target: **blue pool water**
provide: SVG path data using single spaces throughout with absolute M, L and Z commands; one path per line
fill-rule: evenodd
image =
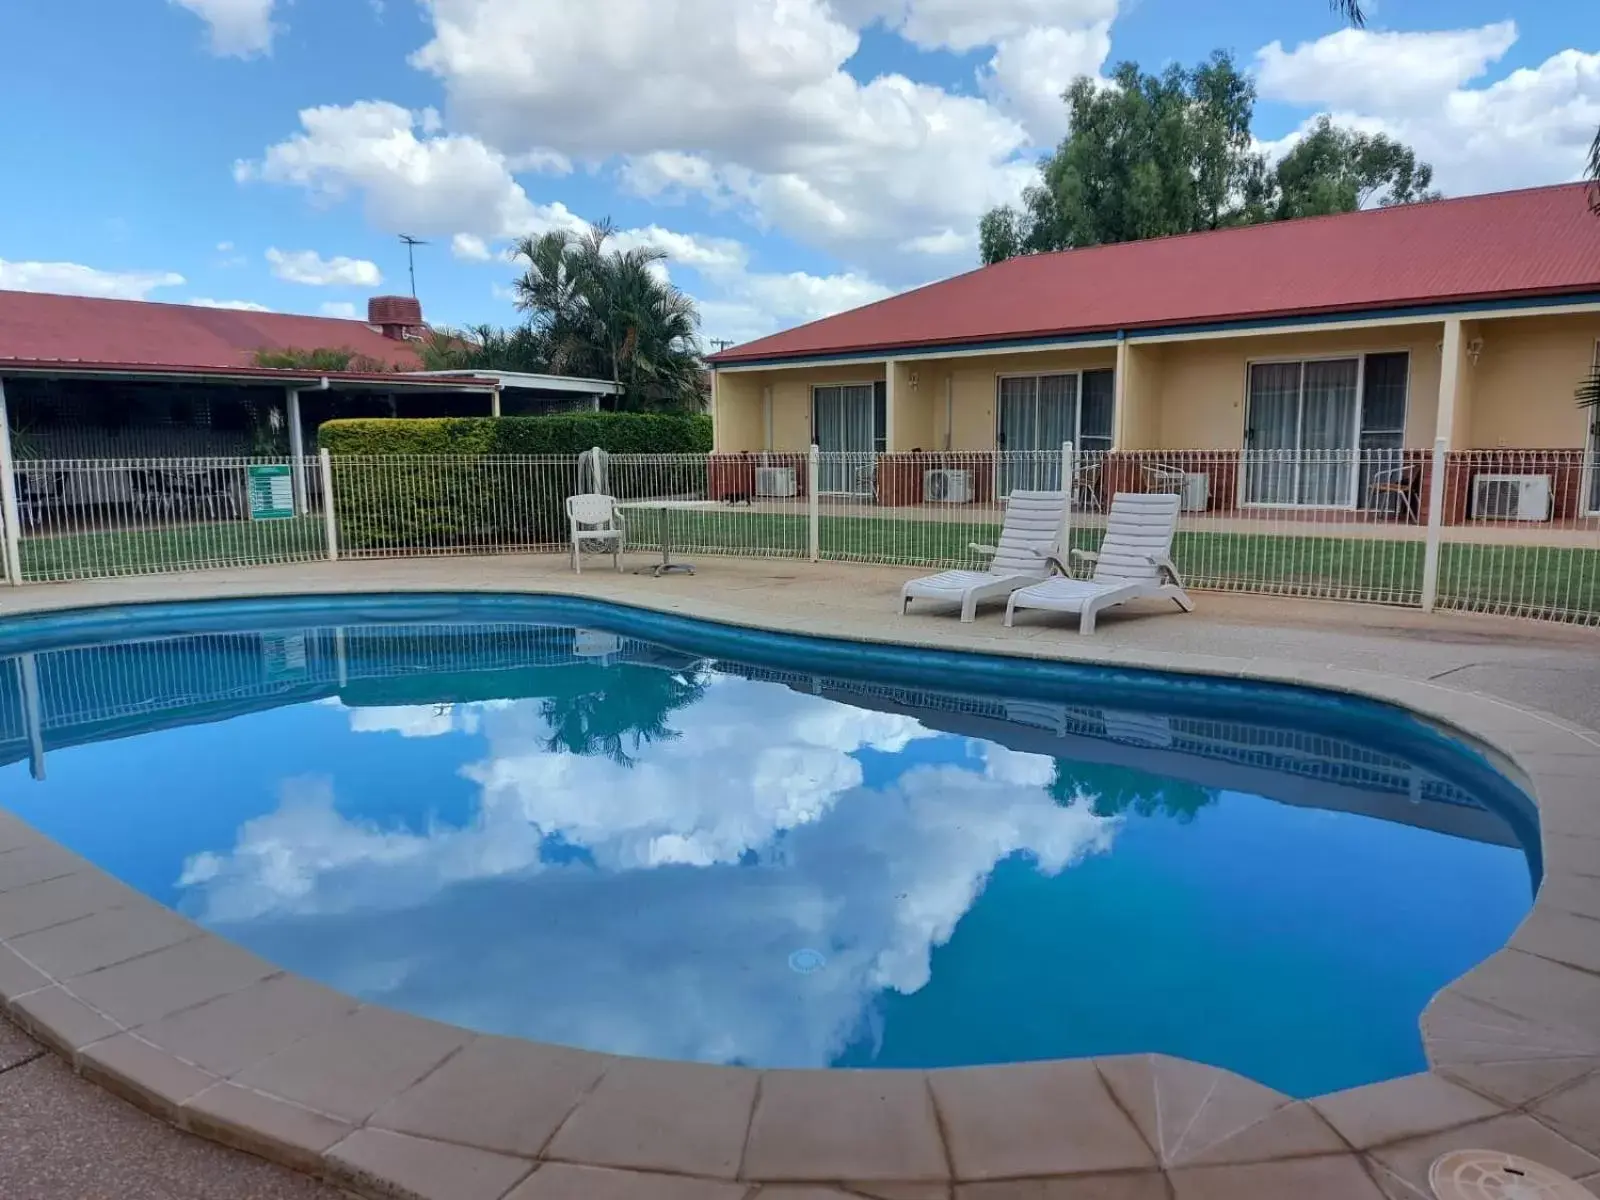
M 1311 1095 L 1424 1069 L 1416 1019 L 1432 993 L 1501 946 L 1530 905 L 1539 870 L 1530 805 L 1478 754 L 1394 709 L 1299 690 L 778 637 L 569 600 L 424 597 L 136 608 L 0 625 L 0 803 L 143 891 L 282 965 L 367 999 L 466 1026 L 621 1053 L 764 1066 L 928 1067 L 1156 1050 L 1230 1068 L 1293 1095 Z

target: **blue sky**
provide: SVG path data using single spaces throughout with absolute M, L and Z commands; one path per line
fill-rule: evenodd
M 1600 28 L 1583 0 L 1378 0 L 1365 33 L 1345 30 L 1320 0 L 747 0 L 56 0 L 8 7 L 0 97 L 13 117 L 0 132 L 8 186 L 0 189 L 0 287 L 355 315 L 374 291 L 407 290 L 402 231 L 430 239 L 418 259 L 419 293 L 434 323 L 510 322 L 508 239 L 610 216 L 628 241 L 666 249 L 673 279 L 701 300 L 705 337 L 743 340 L 971 267 L 978 214 L 1020 191 L 1040 150 L 1062 135 L 1058 92 L 1070 78 L 1131 58 L 1150 68 L 1228 48 L 1259 78 L 1256 136 L 1281 148 L 1317 112 L 1404 138 L 1436 167 L 1439 186 L 1452 195 L 1575 179 L 1600 116 Z

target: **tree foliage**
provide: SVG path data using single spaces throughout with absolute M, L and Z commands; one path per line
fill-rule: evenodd
M 636 756 L 649 745 L 677 740 L 682 734 L 669 723 L 670 714 L 699 702 L 708 686 L 707 674 L 699 667 L 676 672 L 649 665 L 622 664 L 610 667 L 586 666 L 567 668 L 541 703 L 541 715 L 550 733 L 543 744 L 547 752 L 604 757 L 624 768 L 636 765 Z
M 614 227 L 604 221 L 581 236 L 563 230 L 519 239 L 512 250 L 523 271 L 512 283 L 518 308 L 528 315 L 524 324 L 510 328 L 483 326 L 435 333 L 419 348 L 426 366 L 434 370 L 499 370 L 559 374 L 610 380 L 624 387 L 617 407 L 630 410 L 701 409 L 706 395 L 698 336 L 699 317 L 693 300 L 669 282 L 661 266 L 666 254 L 652 247 L 616 248 Z
M 551 372 L 609 379 L 624 387 L 624 408 L 700 407 L 704 389 L 698 341 L 699 317 L 693 300 L 667 280 L 661 266 L 667 255 L 653 247 L 616 248 L 610 244 L 616 232 L 607 221 L 578 236 L 560 230 L 518 240 L 513 253 L 525 268 L 514 284 L 518 307 L 529 315 L 528 329 L 539 342 Z
M 1353 211 L 1375 203 L 1382 206 L 1417 203 L 1438 197 L 1428 190 L 1432 180 L 1432 166 L 1417 161 L 1413 150 L 1381 134 L 1371 135 L 1337 127 L 1325 114 L 1276 166 L 1277 203 L 1272 213 L 1273 220 Z
M 548 372 L 548 364 L 542 343 L 532 329 L 526 325 L 505 329 L 485 324 L 462 330 L 432 330 L 418 348 L 426 370 L 489 370 L 512 371 L 536 374 Z
M 401 369 L 383 360 L 366 355 L 346 347 L 322 347 L 318 348 L 290 348 L 262 349 L 255 352 L 254 362 L 257 367 L 317 372 L 385 373 Z
M 1166 816 L 1185 824 L 1193 820 L 1200 810 L 1214 803 L 1220 794 L 1215 790 L 1186 781 L 1162 777 L 1136 768 L 1109 764 L 1094 764 L 1057 758 L 1048 791 L 1058 804 L 1069 805 L 1081 798 L 1087 800 L 1094 814 L 1105 817 L 1131 812 L 1140 816 Z
M 1386 137 L 1341 129 L 1325 118 L 1278 164 L 1270 164 L 1250 135 L 1256 88 L 1221 50 L 1193 69 L 1172 65 L 1156 76 L 1128 61 L 1116 67 L 1109 87 L 1087 77 L 1077 79 L 1062 97 L 1070 110 L 1070 133 L 1040 165 L 1039 179 L 1022 194 L 1020 206 L 1003 206 L 985 214 L 978 226 L 983 259 L 992 263 L 1021 254 L 1142 239 L 1301 216 L 1350 211 L 1367 203 L 1410 203 L 1430 198 L 1431 168 L 1405 146 Z

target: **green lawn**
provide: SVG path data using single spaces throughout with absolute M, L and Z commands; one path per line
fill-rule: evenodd
M 1419 604 L 1424 551 L 1421 541 L 1182 531 L 1177 536 L 1173 557 L 1192 587 L 1410 604 Z M 150 530 L 117 531 L 23 538 L 21 552 L 25 579 L 58 580 L 320 559 L 325 550 L 320 516 L 277 522 L 223 522 Z M 1445 545 L 1441 552 L 1439 602 L 1443 606 L 1600 622 L 1600 550 L 1504 545 Z M 980 566 L 981 559 L 967 549 L 969 542 L 992 543 L 999 533 L 999 525 L 823 515 L 819 524 L 819 548 L 822 558 L 931 568 Z M 808 557 L 808 520 L 803 513 L 766 513 L 732 508 L 629 512 L 629 541 L 638 549 L 660 546 L 662 519 L 670 520 L 674 553 Z M 1075 529 L 1073 546 L 1093 550 L 1101 537 L 1097 529 Z
M 315 559 L 325 555 L 323 523 L 320 516 L 277 521 L 205 523 L 161 528 L 22 537 L 20 550 L 23 579 L 39 581 L 153 573 Z
M 1192 587 L 1410 604 L 1419 604 L 1425 546 L 1414 540 L 1179 531 L 1172 555 Z M 1445 545 L 1441 549 L 1439 601 L 1445 607 L 1487 608 L 1549 617 L 1588 615 L 1600 621 L 1600 550 L 1504 545 Z M 999 524 L 969 524 L 823 515 L 819 522 L 819 550 L 822 558 L 928 567 L 977 567 L 982 560 L 967 549 L 969 542 L 992 543 L 999 534 Z M 808 556 L 807 518 L 802 514 L 774 514 L 730 509 L 673 511 L 669 515 L 675 552 Z M 629 516 L 629 537 L 634 546 L 659 546 L 661 513 L 635 509 Z M 1095 549 L 1101 536 L 1097 529 L 1078 528 L 1071 539 L 1075 548 Z

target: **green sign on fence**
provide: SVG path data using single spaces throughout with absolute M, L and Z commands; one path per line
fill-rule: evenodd
M 252 520 L 271 520 L 292 519 L 294 515 L 294 492 L 290 466 L 285 464 L 248 465 L 248 493 L 250 516 Z

